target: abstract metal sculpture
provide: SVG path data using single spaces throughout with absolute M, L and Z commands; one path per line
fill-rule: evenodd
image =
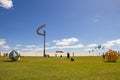
M 40 35 L 44 36 L 44 47 L 43 52 L 43 56 L 46 57 L 45 50 L 46 37 L 46 31 L 44 29 L 43 33 L 40 33 L 39 30 L 47 26 L 45 25 L 47 24 L 43 24 L 43 25 L 39 27 L 36 31 L 37 34 Z
M 12 50 L 9 54 L 9 58 L 13 61 L 21 60 L 20 59 L 20 53 L 18 51 Z

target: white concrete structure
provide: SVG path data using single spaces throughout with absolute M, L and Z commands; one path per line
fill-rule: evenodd
M 101 56 L 97 54 L 92 52 L 91 53 L 87 52 L 76 52 L 72 53 L 74 52 L 69 52 L 71 57 L 76 56 Z M 42 57 L 43 56 L 43 52 L 20 52 L 20 55 L 23 56 L 36 57 Z M 66 57 L 67 56 L 67 52 L 61 53 L 51 52 L 47 52 L 45 53 L 51 57 L 60 57 L 62 54 L 62 57 Z M 4 52 L 1 52 L 1 56 L 3 56 Z M 6 53 L 6 52 L 5 51 L 5 53 Z
M 99 55 L 95 53 L 83 52 L 73 52 L 75 53 L 70 53 L 70 56 L 97 56 Z M 39 57 L 40 55 L 42 57 L 43 56 L 43 52 L 20 52 L 21 56 L 32 56 L 30 57 L 34 56 L 38 57 L 37 56 Z M 45 53 L 51 57 L 60 57 L 62 54 L 63 57 L 68 55 L 67 54 L 66 52 L 62 53 L 51 52 L 47 52 Z

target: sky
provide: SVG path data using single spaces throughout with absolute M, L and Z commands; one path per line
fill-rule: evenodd
M 46 33 L 46 52 L 54 52 L 58 50 L 63 50 L 66 52 L 82 52 L 92 50 L 96 47 L 100 45 L 106 50 L 110 49 L 119 50 L 120 48 L 120 1 L 118 0 L 0 0 L 0 52 L 14 50 L 12 49 L 18 50 L 21 52 L 42 52 L 43 50 L 43 36 L 37 35 L 36 32 L 37 28 L 46 23 L 46 27 L 40 30 L 41 34 L 45 29 Z

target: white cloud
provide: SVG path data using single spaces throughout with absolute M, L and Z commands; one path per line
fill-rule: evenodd
M 88 48 L 86 49 L 83 50 L 85 51 L 92 51 L 94 49 Z
M 29 48 L 33 48 L 37 46 L 35 45 L 28 45 L 25 47 Z
M 61 46 L 65 45 L 63 46 L 67 45 L 70 45 L 75 43 L 79 41 L 77 38 L 69 38 L 67 39 L 57 40 L 53 40 L 53 43 L 54 41 L 56 45 L 63 45 Z
M 35 45 L 27 45 L 20 50 L 22 51 L 25 52 L 23 51 L 28 52 L 36 52 L 43 51 L 43 47 L 42 47 Z M 46 49 L 47 51 L 47 46 Z
M 87 47 L 92 48 L 97 47 L 97 44 L 91 44 L 87 45 Z
M 84 50 L 85 51 L 91 51 L 95 49 L 95 47 L 99 46 L 96 44 L 89 44 L 89 46 L 88 44 Z
M 60 46 L 57 48 L 61 49 L 65 49 L 72 48 L 70 49 L 77 48 L 83 48 L 85 46 L 81 44 L 78 44 L 78 45 L 66 46 Z
M 109 44 L 104 44 L 102 45 L 106 48 L 110 48 L 112 46 Z
M 31 48 L 26 48 L 21 50 L 25 51 L 33 51 L 33 49 Z
M 115 45 L 113 44 L 115 43 L 108 42 L 102 45 L 103 46 L 106 48 L 109 48 Z
M 0 39 L 0 45 L 4 45 L 6 43 L 5 39 Z
M 71 49 L 69 48 L 73 49 L 78 48 L 83 48 L 85 46 L 81 44 L 76 44 L 80 41 L 76 38 L 72 37 L 72 38 L 57 40 L 53 40 L 53 42 L 54 42 L 56 46 L 54 46 L 50 48 L 47 49 Z
M 35 51 L 39 49 L 39 47 L 35 45 L 27 45 L 20 50 L 24 51 L 28 51 L 27 52 L 31 51 Z
M 13 49 L 18 50 L 19 48 L 18 47 L 14 47 Z
M 110 48 L 116 45 L 120 45 L 120 39 L 118 39 L 116 40 L 108 41 L 101 46 L 104 46 L 106 48 Z
M 43 48 L 36 48 L 34 51 L 36 52 L 41 51 L 43 51 Z
M 5 50 L 7 50 L 11 48 L 7 45 L 2 45 L 4 46 L 0 46 Z
M 120 45 L 120 39 L 116 39 L 118 40 L 115 40 L 112 42 L 118 45 Z
M 5 8 L 8 9 L 12 7 L 13 7 L 13 3 L 12 0 L 0 0 L 0 6 Z
M 0 49 L 2 50 L 6 50 L 10 49 L 10 48 L 7 44 L 5 39 L 0 39 Z
M 50 45 L 50 43 L 46 43 L 46 45 Z
M 94 50 L 96 46 L 99 46 L 96 44 L 90 44 L 85 46 L 82 44 L 78 42 L 80 41 L 76 38 L 67 38 L 69 39 L 54 40 L 53 39 L 53 43 L 56 43 L 51 45 L 52 44 L 50 44 L 46 46 L 46 50 L 48 51 L 51 50 L 55 50 L 53 51 L 61 49 L 63 50 L 68 49 L 78 49 L 82 48 L 81 51 L 83 49 L 85 51 L 89 51 Z M 36 52 L 43 51 L 43 46 L 31 45 L 22 46 L 21 44 L 18 44 L 12 47 L 14 48 L 11 48 L 7 43 L 5 39 L 0 39 L 0 50 L 3 51 L 13 49 L 17 49 L 21 51 L 27 51 L 27 52 L 31 51 Z M 113 49 L 118 48 L 118 45 L 120 48 L 120 39 L 118 39 L 114 40 L 108 41 L 101 45 L 103 47 L 107 49 L 108 47 L 108 49 L 111 48 L 115 48 Z
M 52 47 L 48 47 L 45 49 L 49 50 L 52 49 L 56 49 L 57 47 L 58 46 L 54 46 Z
M 15 46 L 20 47 L 23 46 L 19 44 Z

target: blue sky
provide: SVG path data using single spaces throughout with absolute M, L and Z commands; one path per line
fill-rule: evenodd
M 40 31 L 46 30 L 47 35 L 46 38 L 46 49 L 49 53 L 49 51 L 63 50 L 67 52 L 81 52 L 90 50 L 99 45 L 101 45 L 105 47 L 105 49 L 115 49 L 119 50 L 120 46 L 120 1 L 118 0 L 0 0 L 0 51 L 9 51 L 13 49 L 16 49 L 22 52 L 23 51 L 33 51 L 38 52 L 43 50 L 43 37 L 36 34 L 36 29 L 43 24 L 46 24 L 46 28 Z

